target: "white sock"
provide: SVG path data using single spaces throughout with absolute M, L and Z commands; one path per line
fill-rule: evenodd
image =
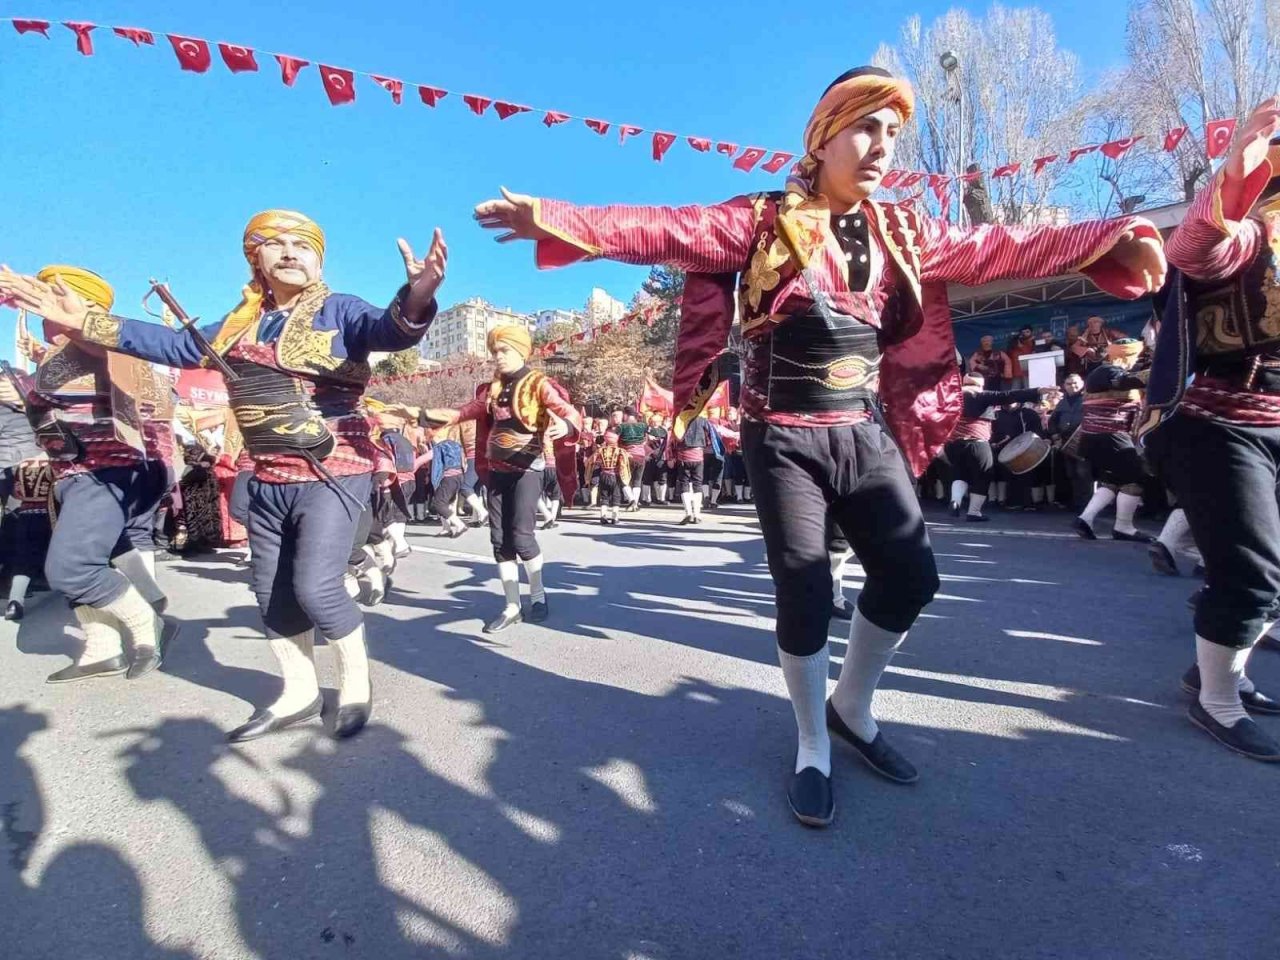
M 996 498 L 1000 503 L 1004 503 L 1007 498 L 1008 483 L 1005 481 L 997 481 L 996 486 Z
M 1088 504 L 1080 516 L 1091 528 L 1101 511 L 1109 506 L 1116 498 L 1116 492 L 1108 488 L 1099 486 L 1094 492 Z
M 717 505 L 721 491 L 718 486 L 710 489 L 710 503 L 713 505 Z
M 665 503 L 667 499 L 667 485 L 664 483 L 655 484 L 655 497 L 659 503 Z
M 1051 503 L 1056 502 L 1056 484 L 1050 484 L 1045 487 L 1047 501 Z
M 816 654 L 804 657 L 791 655 L 779 648 L 778 653 L 779 660 L 796 719 L 798 732 L 798 744 L 794 772 L 798 773 L 808 767 L 814 767 L 825 776 L 830 776 L 830 740 L 826 725 L 825 704 L 830 661 L 828 645 L 824 644 Z
M 964 498 L 968 492 L 970 486 L 964 481 L 957 480 L 952 482 L 951 487 L 951 504 L 958 506 L 964 504 Z
M 356 599 L 360 593 L 360 587 L 358 579 L 354 574 L 347 572 L 343 578 L 343 585 L 346 592 L 351 599 Z
M 833 588 L 833 605 L 843 608 L 846 602 L 842 589 L 842 584 L 844 571 L 852 555 L 852 551 L 829 551 L 829 559 Z
M 1183 509 L 1177 507 L 1169 515 L 1157 539 L 1172 553 L 1182 552 L 1182 546 L 1186 541 L 1191 539 L 1189 526 Z
M 607 519 L 607 505 L 601 504 L 599 508 L 599 518 L 602 520 Z
M 299 635 L 284 637 L 271 637 L 268 644 L 276 658 L 282 679 L 282 690 L 278 698 L 268 707 L 276 716 L 286 716 L 302 710 L 314 701 L 319 694 L 318 684 L 313 657 L 313 633 L 309 630 Z
M 504 595 L 505 603 L 503 615 L 507 616 L 514 615 L 520 608 L 519 568 L 515 561 L 500 561 L 498 565 L 498 571 Z
M 134 586 L 130 585 L 122 595 L 99 609 L 114 616 L 135 651 L 141 648 L 154 648 L 158 641 L 161 622 L 155 611 Z
M 134 548 L 112 560 L 111 564 L 129 580 L 147 602 L 154 603 L 164 598 L 165 595 L 154 578 L 155 563 L 154 552 L 150 551 L 144 554 Z
M 123 640 L 115 617 L 103 610 L 86 605 L 76 605 L 73 610 L 84 632 L 84 646 L 76 661 L 76 665 L 86 665 L 99 663 L 121 655 L 123 651 Z
M 524 561 L 525 571 L 529 581 L 531 602 L 545 602 L 545 592 L 542 578 L 544 559 L 543 554 L 539 555 L 530 560 Z M 613 509 L 613 519 L 617 518 L 618 509 L 615 505 Z
M 388 524 L 387 531 L 392 542 L 395 552 L 402 552 L 409 549 L 409 545 L 405 537 L 406 524 L 403 522 L 397 522 Z
M 986 497 L 976 494 L 970 495 L 967 513 L 971 516 L 981 516 L 981 510 L 987 499 Z
M 1236 649 L 1213 643 L 1197 635 L 1196 640 L 1197 663 L 1199 667 L 1201 686 L 1199 702 L 1208 714 L 1224 726 L 1232 726 L 1248 716 L 1240 699 L 1241 680 L 1245 677 L 1245 668 L 1252 648 Z
M 371 700 L 371 690 L 369 674 L 369 667 L 363 623 L 348 635 L 328 642 L 333 646 L 337 660 L 339 679 L 339 705 L 366 703 Z
M 549 504 L 545 497 L 539 497 L 537 504 L 537 510 L 541 519 L 545 522 L 550 522 L 551 518 L 551 512 Z
M 692 496 L 693 512 L 695 518 L 700 517 L 703 505 L 703 494 L 699 492 L 695 492 Z
M 680 494 L 680 498 L 685 510 L 686 516 L 690 517 L 694 517 L 693 502 L 693 496 L 692 492 L 685 492 Z
M 488 512 L 478 494 L 473 493 L 466 495 L 466 501 L 473 511 L 473 515 L 477 518 L 480 523 L 485 523 L 488 519 Z
M 750 484 L 743 486 L 743 495 L 744 499 L 751 500 L 752 498 L 752 492 Z
M 1121 492 L 1117 495 L 1116 506 L 1116 517 L 1114 529 L 1119 532 L 1129 534 L 1137 533 L 1134 523 L 1134 519 L 1136 512 L 1142 501 L 1140 496 Z
M 375 564 L 366 570 L 360 577 L 369 585 L 369 597 L 370 605 L 380 604 L 385 597 L 386 589 L 386 575 L 380 567 Z
M 1031 491 L 1031 499 L 1034 504 L 1039 504 L 1044 502 L 1045 498 L 1045 491 L 1043 487 L 1033 487 Z
M 865 742 L 872 742 L 879 732 L 871 711 L 872 699 L 884 670 L 895 652 L 905 639 L 907 633 L 896 633 L 876 626 L 859 611 L 854 614 L 847 653 L 834 691 L 831 698 L 836 711 L 854 733 Z
M 14 574 L 11 579 L 11 585 L 8 597 L 9 601 L 13 602 L 24 603 L 31 578 L 28 576 L 20 574 Z
M 553 522 L 557 520 L 561 509 L 561 500 L 550 500 L 551 516 Z

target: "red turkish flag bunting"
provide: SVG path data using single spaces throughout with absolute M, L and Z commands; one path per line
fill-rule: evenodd
M 1133 148 L 1142 137 L 1138 136 L 1116 140 L 1106 143 L 1101 146 L 1100 150 L 1107 158 L 1117 161 Z
M 664 156 L 677 139 L 675 134 L 664 132 L 655 132 L 652 137 L 652 156 L 655 161 L 661 162 Z
M 93 46 L 90 34 L 95 29 L 95 25 L 87 22 L 70 22 L 64 22 L 65 26 L 76 34 L 78 51 L 83 55 L 88 56 L 93 55 Z
M 1206 136 L 1207 156 L 1211 159 L 1216 159 L 1226 154 L 1231 144 L 1237 124 L 1236 118 L 1210 121 L 1206 126 Z
M 463 101 L 477 116 L 482 115 L 492 103 L 492 99 L 476 95 L 463 95 Z
M 1038 176 L 1042 173 L 1045 167 L 1059 159 L 1058 155 L 1049 155 L 1036 158 L 1033 162 L 1033 175 Z
M 794 158 L 794 154 L 778 151 L 766 163 L 762 164 L 761 169 L 771 174 L 775 174 Z
M 744 172 L 750 172 L 755 166 L 767 153 L 767 149 L 756 147 L 748 147 L 743 152 L 733 163 L 734 168 Z
M 152 32 L 148 30 L 140 28 L 122 27 L 117 27 L 112 29 L 116 35 L 132 42 L 137 46 L 143 44 L 154 45 L 154 36 Z
M 422 101 L 426 106 L 434 108 L 447 94 L 445 90 L 419 84 L 418 89 L 419 95 Z
M 503 120 L 515 115 L 526 112 L 530 112 L 532 108 L 525 106 L 502 101 L 497 101 L 494 106 L 497 114 Z
M 624 143 L 628 136 L 638 135 L 643 132 L 642 128 L 629 125 L 620 125 L 618 129 L 619 131 L 619 139 L 620 143 Z
M 390 94 L 394 104 L 399 105 L 402 103 L 404 83 L 400 80 L 394 78 L 371 75 L 373 80 Z
M 353 71 L 321 64 L 319 68 L 324 88 L 330 102 L 335 106 L 353 102 L 356 98 Z
M 245 72 L 257 72 L 259 67 L 252 49 L 242 46 L 219 42 L 218 47 L 223 60 L 230 71 L 234 73 Z
M 178 35 L 168 35 L 182 70 L 192 72 L 203 73 L 207 71 L 211 64 L 211 53 L 208 43 L 203 39 L 185 37 Z
M 909 189 L 914 187 L 920 183 L 925 179 L 926 174 L 919 172 L 906 172 L 896 185 L 900 189 Z
M 1099 147 L 1096 145 L 1089 145 L 1091 146 L 1078 147 L 1071 150 L 1068 157 L 1067 163 L 1072 164 L 1081 157 L 1096 151 Z
M 611 123 L 596 119 L 585 119 L 584 122 L 590 129 L 601 135 L 606 135 Z
M 726 142 L 718 142 L 716 145 L 716 151 L 721 154 L 731 157 L 735 155 L 739 148 L 737 144 Z
M 1017 175 L 1021 168 L 1021 163 L 1011 163 L 999 167 L 994 170 L 992 174 L 992 178 L 1000 178 L 1011 177 Z
M 547 111 L 544 116 L 542 122 L 549 128 L 555 125 L 561 124 L 570 120 L 571 116 L 564 113 L 553 111 Z
M 18 34 L 35 33 L 39 33 L 47 39 L 50 22 L 41 20 L 15 19 L 13 24 Z
M 1167 152 L 1174 151 L 1188 132 L 1188 126 L 1182 126 L 1166 132 L 1163 149 Z
M 300 71 L 309 65 L 309 61 L 282 54 L 273 54 L 281 67 L 282 81 L 286 86 L 293 86 Z
M 893 188 L 903 177 L 905 172 L 897 169 L 890 169 L 883 177 L 880 186 L 884 188 Z
M 692 148 L 700 152 L 708 152 L 711 148 L 711 141 L 707 138 L 689 136 L 686 139 Z

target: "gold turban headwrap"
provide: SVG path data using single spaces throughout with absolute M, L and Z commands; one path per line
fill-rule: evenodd
M 266 242 L 287 234 L 299 237 L 311 243 L 322 262 L 325 254 L 325 234 L 317 223 L 302 213 L 281 209 L 272 209 L 256 214 L 246 225 L 243 236 L 243 251 L 251 272 L 251 282 L 243 288 L 241 301 L 226 318 L 223 329 L 230 335 L 254 322 L 258 318 L 266 293 L 266 284 L 259 272 L 256 257 L 258 249 Z
M 861 67 L 848 72 L 836 81 L 826 90 L 811 114 L 804 133 L 805 156 L 800 162 L 797 173 L 801 178 L 811 177 L 818 163 L 815 153 L 837 133 L 861 117 L 888 107 L 895 108 L 904 124 L 913 116 L 915 105 L 914 91 L 908 81 L 893 77 L 876 68 Z
M 1143 351 L 1145 344 L 1140 340 L 1129 338 L 1123 338 L 1110 343 L 1107 348 L 1107 359 L 1131 358 L 1139 356 Z
M 114 290 L 106 280 L 93 272 L 69 265 L 49 265 L 40 270 L 36 278 L 47 283 L 53 283 L 56 277 L 60 277 L 67 287 L 74 291 L 87 301 L 109 312 L 114 303 Z
M 523 359 L 527 359 L 532 351 L 532 342 L 530 334 L 525 327 L 516 325 L 501 325 L 493 328 L 488 334 L 486 343 L 489 351 L 494 351 L 499 344 L 506 344 L 520 354 Z

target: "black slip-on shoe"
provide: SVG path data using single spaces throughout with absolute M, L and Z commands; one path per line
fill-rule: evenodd
M 517 611 L 510 615 L 500 615 L 496 618 L 485 625 L 482 632 L 486 634 L 495 634 L 523 621 L 523 615 L 522 611 Z
M 795 817 L 804 825 L 817 828 L 826 827 L 832 822 L 834 815 L 834 800 L 829 776 L 824 775 L 814 767 L 807 767 L 790 778 L 787 790 L 788 803 Z
M 959 518 L 962 512 L 961 505 L 953 502 L 950 506 L 950 513 L 953 518 Z
M 1090 524 L 1081 517 L 1076 517 L 1073 523 L 1073 528 L 1080 537 L 1087 540 L 1097 540 L 1097 537 Z
M 161 666 L 171 643 L 180 635 L 181 623 L 173 618 L 163 617 L 161 635 L 158 643 L 155 647 L 139 646 L 133 652 L 133 658 L 126 675 L 126 679 L 135 680 L 152 672 Z
M 1241 691 L 1239 695 L 1245 709 L 1255 713 L 1270 715 L 1280 715 L 1280 702 L 1266 695 L 1255 688 L 1252 692 Z M 1192 665 L 1183 675 L 1180 682 L 1181 689 L 1186 693 L 1198 696 L 1201 689 L 1201 679 L 1198 665 Z
M 524 618 L 526 622 L 533 623 L 539 623 L 544 622 L 548 619 L 549 613 L 548 602 L 544 599 L 543 601 L 531 602 L 528 615 Z
M 919 777 L 918 771 L 906 758 L 887 742 L 882 732 L 878 732 L 874 740 L 869 743 L 858 737 L 845 723 L 829 699 L 826 705 L 826 719 L 828 728 L 854 747 L 861 759 L 877 773 L 896 783 L 907 784 L 917 781 Z
M 300 711 L 284 716 L 277 716 L 268 708 L 256 711 L 246 723 L 234 729 L 227 734 L 226 739 L 233 743 L 250 741 L 266 735 L 315 718 L 321 715 L 323 704 L 323 697 L 318 695 L 311 703 Z
M 74 663 L 48 676 L 46 682 L 52 684 L 114 676 L 126 673 L 130 666 L 125 655 L 121 654 L 106 660 L 91 664 L 82 665 Z
M 7 605 L 4 612 L 4 620 L 17 622 L 22 620 L 25 613 L 24 606 L 21 602 L 14 600 L 10 600 Z
M 1112 539 L 1116 541 L 1127 542 L 1132 542 L 1148 544 L 1155 542 L 1155 538 L 1139 531 L 1134 533 L 1127 533 L 1113 529 Z
M 972 523 L 981 523 L 990 522 L 990 518 L 980 514 L 975 515 L 969 513 L 966 517 L 967 522 Z
M 1197 699 L 1189 707 L 1188 716 L 1191 721 L 1227 748 L 1246 757 L 1264 762 L 1280 762 L 1280 744 L 1259 727 L 1253 720 L 1245 718 L 1228 727 L 1220 723 L 1207 713 Z
M 1180 576 L 1180 572 L 1177 566 L 1176 561 L 1171 552 L 1161 541 L 1155 540 L 1148 547 L 1148 555 L 1155 570 L 1162 574 L 1175 577 Z
M 370 700 L 365 702 L 341 705 L 338 708 L 332 733 L 334 739 L 347 739 L 361 731 L 366 725 L 372 714 L 372 681 L 370 681 Z
M 855 610 L 855 606 L 846 600 L 842 606 L 833 604 L 831 614 L 831 618 L 848 622 L 852 621 Z

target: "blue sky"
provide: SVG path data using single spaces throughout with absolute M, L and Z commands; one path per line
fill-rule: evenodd
M 580 306 L 594 285 L 627 300 L 644 277 L 643 269 L 600 263 L 538 273 L 527 245 L 499 247 L 471 222 L 470 208 L 505 184 L 514 190 L 587 202 L 691 202 L 776 186 L 782 177 L 734 171 L 726 159 L 674 145 L 661 165 L 651 161 L 647 133 L 620 147 L 614 130 L 602 138 L 576 122 L 546 129 L 537 114 L 474 117 L 459 99 L 466 92 L 654 129 L 793 150 L 814 99 L 839 71 L 867 60 L 881 39 L 895 40 L 909 10 L 897 4 L 785 5 L 759 2 L 513 3 L 364 4 L 329 0 L 184 4 L 149 2 L 76 3 L 25 1 L 0 7 L 0 15 L 151 28 L 159 43 L 139 49 L 100 27 L 92 58 L 78 55 L 71 32 L 55 23 L 49 42 L 0 23 L 0 201 L 5 219 L 0 259 L 25 272 L 49 262 L 73 262 L 101 272 L 116 285 L 118 313 L 137 316 L 148 276 L 166 277 L 190 312 L 212 319 L 233 305 L 246 275 L 238 241 L 248 215 L 274 205 L 300 209 L 315 217 L 329 234 L 325 276 L 333 287 L 377 301 L 388 299 L 404 275 L 394 243 L 399 234 L 422 246 L 436 225 L 444 229 L 452 257 L 442 302 L 477 296 L 521 310 Z M 1100 71 L 1123 57 L 1124 5 L 1086 0 L 1039 4 L 1054 15 L 1061 42 Z M 357 78 L 357 103 L 331 108 L 313 65 L 286 89 L 270 51 L 454 90 L 434 111 L 423 106 L 411 88 L 399 108 L 369 78 Z M 180 72 L 165 31 L 256 47 L 261 73 L 231 75 L 217 57 L 206 75 Z M 0 309 L 0 357 L 11 354 L 13 311 Z M 930 2 L 914 7 L 927 21 L 956 4 Z

